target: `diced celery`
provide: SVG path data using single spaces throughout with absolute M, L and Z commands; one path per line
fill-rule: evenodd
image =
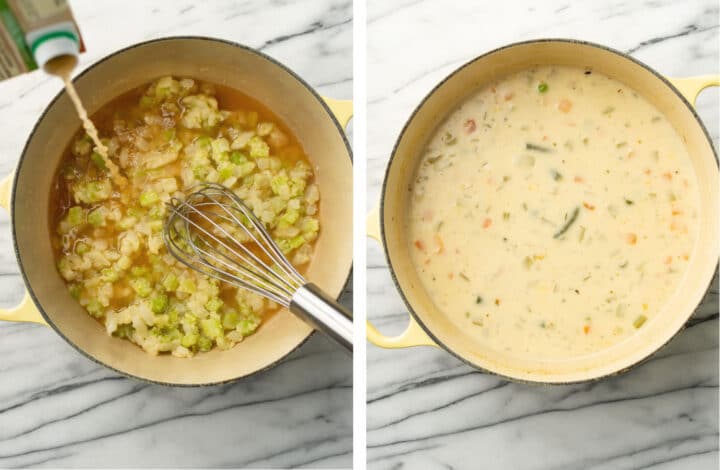
M 198 333 L 190 333 L 185 335 L 184 335 L 182 339 L 181 340 L 181 345 L 187 348 L 191 348 L 193 346 L 197 344 L 200 337 Z
M 130 285 L 137 294 L 142 297 L 147 297 L 152 291 L 152 287 L 149 280 L 147 278 L 139 277 L 141 278 L 130 279 Z
M 168 305 L 168 298 L 166 294 L 161 294 L 152 298 L 150 302 L 151 304 L 151 309 L 154 313 L 159 314 L 163 313 L 167 309 Z
M 167 343 L 179 340 L 183 337 L 182 333 L 176 328 L 172 328 L 168 326 L 166 326 L 159 329 L 154 329 L 153 331 L 159 338 L 162 343 Z
M 315 218 L 305 217 L 301 223 L 300 227 L 303 233 L 313 233 L 319 231 L 319 221 Z
M 178 288 L 175 290 L 179 292 L 184 292 L 190 294 L 194 293 L 196 291 L 196 287 L 194 281 L 191 279 L 187 278 L 183 278 L 180 282 Z
M 204 336 L 215 339 L 223 335 L 224 331 L 221 322 L 218 318 L 211 318 L 213 317 L 200 320 L 200 328 Z
M 119 273 L 115 270 L 111 268 L 106 268 L 101 271 L 101 279 L 107 282 L 114 282 L 118 280 L 119 278 Z
M 233 176 L 234 172 L 234 165 L 230 164 L 223 164 L 219 166 L 219 178 L 222 182 L 223 181 Z
M 163 288 L 167 291 L 174 291 L 178 288 L 179 284 L 178 278 L 175 274 L 171 272 L 166 275 L 162 282 Z
M 134 217 L 123 217 L 117 224 L 118 228 L 122 230 L 126 230 L 132 227 L 137 223 L 137 219 Z
M 127 339 L 132 337 L 134 330 L 133 326 L 130 324 L 122 324 L 117 327 L 113 335 L 119 338 Z
M 72 226 L 76 226 L 81 225 L 84 221 L 84 211 L 82 207 L 78 206 L 73 206 L 68 209 L 67 214 L 65 220 Z
M 292 226 L 298 219 L 300 215 L 298 211 L 288 210 L 278 219 L 280 226 Z
M 223 326 L 226 330 L 230 330 L 234 329 L 237 325 L 239 320 L 238 313 L 234 310 L 230 310 L 225 312 L 222 316 L 222 322 Z
M 95 203 L 108 199 L 112 193 L 112 187 L 110 181 L 106 180 L 100 181 L 91 181 L 84 184 L 80 184 L 73 187 L 74 197 L 77 202 L 88 203 L 88 204 Z
M 261 322 L 260 317 L 254 315 L 250 315 L 240 319 L 237 328 L 243 336 L 247 336 L 255 332 Z
M 91 161 L 95 164 L 95 166 L 102 170 L 107 170 L 107 168 L 103 156 L 97 152 L 93 152 L 90 157 Z
M 223 304 L 223 302 L 220 298 L 216 297 L 212 297 L 205 305 L 205 307 L 208 311 L 213 312 L 217 312 Z
M 132 276 L 136 276 L 137 277 L 145 275 L 149 273 L 149 270 L 147 266 L 133 266 L 130 271 Z
M 140 205 L 144 207 L 148 207 L 156 204 L 159 200 L 159 196 L 156 192 L 152 191 L 144 191 L 140 196 Z
M 153 98 L 149 96 L 142 96 L 139 101 L 139 105 L 144 108 L 152 107 L 155 103 Z
M 212 347 L 213 343 L 211 339 L 204 336 L 200 336 L 197 340 L 197 343 L 200 351 L 205 352 L 210 351 Z
M 149 217 L 154 218 L 152 219 L 158 220 L 163 219 L 163 218 L 165 214 L 165 207 L 162 205 L 156 205 L 152 207 L 151 207 L 148 212 Z
M 176 132 L 174 128 L 170 129 L 168 129 L 164 130 L 162 134 L 164 139 L 167 141 L 170 141 L 174 139 L 176 135 Z
M 286 193 L 289 194 L 289 180 L 286 174 L 282 173 L 271 179 L 271 188 L 274 194 L 278 195 Z
M 255 159 L 269 157 L 269 146 L 262 138 L 258 136 L 253 136 L 248 143 L 249 154 L 251 158 Z
M 247 156 L 241 152 L 237 151 L 234 151 L 230 153 L 230 161 L 234 164 L 238 165 L 247 162 Z
M 198 138 L 197 137 L 196 143 L 198 146 L 205 147 L 209 148 L 211 146 L 212 140 L 209 136 L 202 136 Z
M 306 241 L 302 235 L 289 239 L 281 239 L 277 240 L 277 243 L 283 253 L 287 254 L 293 250 L 303 245 Z
M 103 307 L 97 299 L 91 299 L 86 306 L 86 310 L 88 311 L 90 315 L 96 318 L 101 318 L 104 314 Z
M 87 219 L 90 224 L 96 227 L 104 226 L 106 222 L 105 221 L 105 209 L 102 207 L 100 207 L 88 213 Z
M 82 255 L 90 250 L 90 248 L 88 244 L 83 242 L 77 242 L 75 245 L 75 253 L 79 255 Z
M 70 284 L 68 287 L 70 293 L 73 298 L 77 300 L 80 298 L 81 293 L 82 289 L 80 285 L 78 284 Z

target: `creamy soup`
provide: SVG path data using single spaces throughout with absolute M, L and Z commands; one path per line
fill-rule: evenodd
M 696 177 L 681 138 L 663 115 L 637 92 L 618 81 L 591 70 L 557 66 L 543 66 L 514 74 L 481 88 L 448 116 L 429 139 L 413 181 L 410 207 L 407 219 L 410 250 L 420 279 L 436 305 L 463 333 L 494 350 L 541 359 L 559 359 L 591 353 L 615 345 L 653 321 L 682 280 L 696 239 L 699 196 Z

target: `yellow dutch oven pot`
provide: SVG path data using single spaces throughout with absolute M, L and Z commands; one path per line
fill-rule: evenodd
M 10 211 L 15 252 L 28 291 L 20 305 L 13 309 L 0 311 L 0 320 L 21 321 L 47 324 L 79 351 L 91 359 L 122 374 L 153 382 L 172 385 L 210 385 L 235 380 L 271 367 L 302 344 L 312 333 L 312 329 L 285 310 L 272 317 L 254 334 L 228 351 L 214 350 L 187 360 L 168 355 L 150 356 L 130 342 L 108 336 L 101 325 L 89 316 L 70 295 L 56 269 L 50 241 L 49 212 L 50 190 L 62 153 L 81 124 L 65 91 L 56 96 L 37 122 L 25 146 L 14 174 L 7 177 L 0 186 L 0 204 Z M 90 115 L 119 95 L 164 75 L 187 76 L 241 90 L 269 107 L 293 130 L 317 169 L 316 176 L 322 196 L 320 216 L 321 232 L 306 277 L 331 295 L 338 298 L 346 283 L 352 266 L 352 191 L 352 172 L 351 151 L 343 131 L 352 114 L 351 102 L 322 98 L 298 76 L 275 60 L 248 47 L 215 39 L 195 37 L 178 37 L 149 41 L 123 49 L 99 61 L 76 78 L 75 85 Z
M 407 330 L 395 337 L 386 337 L 368 323 L 368 340 L 382 348 L 402 348 L 414 346 L 439 346 L 472 366 L 513 380 L 542 383 L 570 383 L 596 379 L 624 371 L 644 360 L 665 344 L 681 329 L 701 300 L 713 275 L 718 256 L 718 169 L 712 144 L 692 105 L 702 88 L 719 84 L 720 76 L 667 79 L 646 65 L 620 52 L 598 45 L 580 41 L 547 39 L 516 43 L 487 53 L 462 66 L 442 81 L 427 95 L 410 116 L 395 145 L 385 174 L 380 207 L 368 216 L 367 234 L 382 243 L 394 281 L 411 314 Z M 483 84 L 531 66 L 544 64 L 590 67 L 626 84 L 639 92 L 662 112 L 684 139 L 699 182 L 701 204 L 698 221 L 700 225 L 699 238 L 689 261 L 688 273 L 676 293 L 663 308 L 657 319 L 617 346 L 589 355 L 557 361 L 542 361 L 531 357 L 519 358 L 484 346 L 463 333 L 438 310 L 423 287 L 412 264 L 403 217 L 408 211 L 408 189 L 427 138 L 446 115 Z

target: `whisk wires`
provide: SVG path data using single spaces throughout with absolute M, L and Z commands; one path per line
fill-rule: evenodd
M 170 213 L 165 223 L 163 237 L 169 252 L 183 264 L 203 274 L 262 295 L 288 308 L 293 294 L 306 282 L 286 258 L 264 225 L 238 196 L 225 186 L 212 183 L 203 183 L 184 199 L 172 198 L 167 204 Z

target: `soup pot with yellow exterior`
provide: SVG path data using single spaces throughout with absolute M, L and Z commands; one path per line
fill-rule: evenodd
M 273 366 L 303 343 L 313 333 L 311 328 L 285 310 L 269 317 L 257 331 L 228 351 L 216 349 L 189 359 L 165 355 L 151 356 L 132 343 L 106 334 L 102 325 L 88 315 L 78 302 L 72 298 L 55 267 L 50 237 L 50 190 L 63 151 L 81 124 L 67 94 L 63 90 L 48 106 L 31 132 L 14 173 L 5 178 L 0 188 L 0 203 L 10 211 L 14 248 L 28 292 L 15 309 L 0 311 L 0 320 L 36 322 L 49 325 L 76 349 L 94 361 L 125 375 L 153 382 L 172 385 L 211 385 L 238 379 Z M 90 115 L 115 98 L 158 77 L 173 75 L 193 78 L 239 90 L 262 103 L 275 113 L 298 138 L 316 171 L 316 181 L 321 191 L 320 223 L 322 228 L 305 276 L 335 298 L 339 296 L 349 277 L 352 261 L 352 177 L 351 151 L 343 131 L 352 114 L 351 102 L 322 98 L 303 80 L 277 61 L 248 47 L 216 39 L 197 37 L 177 37 L 149 41 L 123 49 L 103 59 L 83 72 L 73 82 Z
M 713 275 L 718 260 L 718 168 L 714 149 L 706 131 L 692 106 L 698 94 L 706 86 L 719 84 L 720 76 L 673 79 L 666 79 L 646 65 L 620 52 L 598 45 L 580 41 L 548 39 L 517 43 L 491 51 L 467 63 L 448 76 L 427 95 L 410 116 L 395 144 L 385 175 L 379 207 L 368 216 L 368 235 L 382 243 L 393 279 L 410 313 L 410 322 L 405 331 L 396 337 L 387 337 L 368 323 L 368 340 L 383 348 L 403 348 L 413 346 L 435 346 L 443 348 L 471 366 L 514 380 L 539 383 L 571 383 L 596 379 L 624 371 L 644 360 L 664 345 L 681 329 L 701 300 Z M 618 344 L 587 354 L 570 355 L 566 358 L 539 358 L 489 347 L 465 332 L 436 306 L 416 270 L 412 257 L 406 218 L 410 211 L 413 181 L 429 138 L 448 115 L 483 86 L 514 73 L 545 65 L 589 68 L 634 89 L 661 113 L 676 131 L 684 143 L 697 179 L 699 197 L 697 241 L 688 257 L 686 273 L 675 292 L 659 310 L 656 317 Z

